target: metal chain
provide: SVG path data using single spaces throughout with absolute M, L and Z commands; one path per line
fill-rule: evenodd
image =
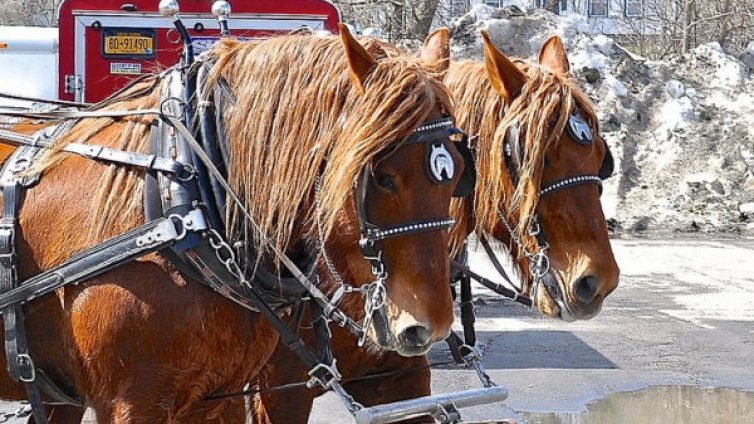
M 333 303 L 339 302 L 341 296 L 346 292 L 350 292 L 354 291 L 350 285 L 346 288 L 347 285 L 336 269 L 327 252 L 325 247 L 325 243 L 323 237 L 323 230 L 321 216 L 320 198 L 319 197 L 320 193 L 322 176 L 318 175 L 315 181 L 315 201 L 316 219 L 318 242 L 318 248 L 328 270 L 335 281 L 340 286 L 338 290 L 339 292 L 342 287 L 345 291 L 338 296 L 334 296 Z
M 510 225 L 503 212 L 498 207 L 497 212 L 499 219 L 508 232 L 511 238 L 518 246 L 520 250 L 527 259 L 532 282 L 530 299 L 536 299 L 538 287 L 539 283 L 550 270 L 550 261 L 546 251 L 549 249 L 549 243 L 540 244 L 537 240 L 538 248 L 536 252 L 531 252 Z M 538 240 L 537 235 L 541 232 L 541 228 L 538 222 L 538 216 L 535 214 L 528 234 Z M 534 302 L 531 303 L 533 308 Z
M 385 284 L 388 274 L 382 258 L 381 250 L 375 259 L 377 264 L 372 266 L 372 273 L 375 277 L 374 281 L 361 287 L 355 287 L 346 283 L 339 273 L 327 252 L 323 235 L 320 201 L 319 195 L 321 187 L 322 176 L 320 173 L 315 181 L 315 207 L 318 243 L 318 248 L 328 271 L 339 286 L 336 290 L 331 301 L 334 305 L 338 304 L 346 293 L 360 293 L 364 299 L 364 308 L 365 316 L 361 325 L 362 330 L 358 342 L 359 347 L 364 345 L 368 336 L 368 332 L 372 322 L 374 313 L 385 306 L 387 291 Z
M 482 363 L 482 353 L 478 346 L 471 346 L 467 344 L 464 344 L 459 347 L 459 351 L 466 349 L 469 353 L 463 356 L 464 366 L 469 367 L 473 367 L 477 375 L 484 387 L 491 387 L 496 385 L 489 375 L 487 373 Z

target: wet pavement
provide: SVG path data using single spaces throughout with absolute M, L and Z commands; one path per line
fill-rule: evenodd
M 631 424 L 635 423 L 650 424 L 732 424 L 745 423 L 754 421 L 754 392 L 748 392 L 727 388 L 703 388 L 691 386 L 653 386 L 642 390 L 613 394 L 587 405 L 585 411 L 573 413 L 521 413 L 523 421 L 532 424 Z

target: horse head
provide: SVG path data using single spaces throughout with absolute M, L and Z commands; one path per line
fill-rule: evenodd
M 453 215 L 469 215 L 467 230 L 475 229 L 479 238 L 491 236 L 508 244 L 524 276 L 524 291 L 535 298 L 534 302 L 542 313 L 569 321 L 594 317 L 600 310 L 604 299 L 617 287 L 619 271 L 610 246 L 606 223 L 600 203 L 601 182 L 612 174 L 613 160 L 607 145 L 600 135 L 597 116 L 591 103 L 569 75 L 568 59 L 562 43 L 558 37 L 549 38 L 542 46 L 537 64 L 510 60 L 493 45 L 487 34 L 483 32 L 484 64 L 470 62 L 453 64 L 445 81 L 456 99 L 458 124 L 477 138 L 476 143 L 478 174 L 474 200 Z M 447 41 L 447 35 L 431 34 L 424 47 Z
M 340 37 L 283 36 L 257 45 L 225 41 L 219 51 L 214 73 L 225 78 L 238 97 L 237 111 L 226 118 L 234 152 L 229 173 L 231 185 L 247 197 L 249 212 L 259 220 L 259 233 L 250 232 L 250 242 L 265 239 L 290 252 L 315 249 L 318 275 L 326 292 L 339 298 L 342 309 L 354 319 L 363 319 L 367 336 L 377 346 L 408 355 L 424 354 L 432 343 L 446 338 L 453 320 L 452 300 L 447 287 L 449 264 L 447 253 L 450 201 L 464 175 L 464 160 L 459 153 L 449 94 L 441 82 L 416 59 L 393 54 L 394 47 L 369 39 L 356 41 L 343 26 Z M 229 211 L 236 230 L 245 230 L 239 211 Z M 278 102 L 276 93 L 297 93 L 291 101 Z M 250 79 L 242 70 L 253 65 L 256 77 Z M 344 285 L 354 286 L 355 290 L 343 290 Z M 284 145 L 271 148 L 271 141 Z M 264 253 L 263 245 L 253 251 Z
M 380 346 L 394 349 L 404 355 L 425 354 L 431 344 L 446 338 L 453 320 L 451 297 L 446 282 L 450 271 L 445 248 L 448 243 L 446 227 L 432 226 L 449 218 L 449 204 L 464 173 L 464 160 L 458 151 L 459 145 L 450 139 L 453 134 L 449 96 L 442 84 L 414 60 L 396 55 L 372 41 L 363 46 L 342 29 L 341 33 L 349 66 L 349 73 L 362 107 L 363 114 L 354 114 L 344 122 L 342 135 L 354 141 L 339 142 L 339 146 L 355 145 L 375 137 L 377 127 L 398 127 L 384 134 L 389 147 L 379 152 L 367 166 L 356 184 L 358 189 L 352 201 L 355 205 L 340 219 L 350 223 L 340 227 L 357 229 L 353 222 L 366 221 L 375 229 L 380 228 L 387 232 L 396 231 L 398 235 L 378 241 L 366 251 L 362 222 L 361 252 L 353 253 L 354 239 L 342 238 L 338 247 L 333 246 L 331 257 L 339 250 L 349 263 L 348 268 L 352 281 L 372 281 L 370 285 L 376 284 L 374 269 L 384 266 L 384 309 L 375 313 L 369 329 L 369 337 Z M 341 169 L 334 160 L 325 170 L 323 188 L 341 176 Z M 365 262 L 360 256 L 375 256 L 381 256 L 381 261 Z M 332 156 L 337 157 L 341 153 L 334 151 Z M 425 227 L 424 231 L 410 230 Z

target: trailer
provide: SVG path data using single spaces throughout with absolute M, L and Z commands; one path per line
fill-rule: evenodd
M 42 97 L 89 103 L 100 101 L 139 75 L 162 71 L 177 63 L 183 50 L 181 38 L 170 20 L 158 12 L 158 0 L 63 0 L 59 7 L 59 25 L 57 29 L 26 27 L 0 27 L 0 91 L 35 97 Z M 335 32 L 340 18 L 337 8 L 325 0 L 247 0 L 232 2 L 233 18 L 230 24 L 230 32 L 235 37 L 243 39 L 259 38 L 303 28 Z M 195 54 L 201 53 L 221 37 L 219 24 L 211 12 L 213 0 L 187 0 L 181 2 L 181 17 L 193 41 Z M 4 102 L 3 105 L 17 105 L 19 102 Z

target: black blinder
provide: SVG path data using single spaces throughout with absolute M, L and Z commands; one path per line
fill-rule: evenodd
M 464 170 L 460 177 L 458 184 L 453 194 L 454 197 L 466 197 L 474 192 L 476 181 L 476 164 L 475 157 L 469 145 L 468 137 L 464 136 L 463 140 L 455 145 L 464 162 Z
M 605 180 L 612 176 L 614 169 L 614 159 L 609 147 L 605 141 L 604 144 L 606 149 L 602 164 L 600 169 L 598 172 L 598 176 L 603 180 Z
M 455 167 L 450 153 L 447 149 L 448 138 L 454 136 L 463 136 L 459 142 L 453 142 L 464 161 L 464 172 L 460 175 L 458 185 L 453 193 L 453 197 L 464 197 L 470 195 L 475 188 L 476 178 L 475 158 L 469 146 L 468 136 L 461 130 L 453 126 L 450 117 L 442 120 L 428 123 L 417 129 L 413 135 L 406 139 L 405 143 L 425 143 L 426 147 L 425 170 L 430 180 L 437 184 L 442 184 L 452 181 L 455 175 Z

